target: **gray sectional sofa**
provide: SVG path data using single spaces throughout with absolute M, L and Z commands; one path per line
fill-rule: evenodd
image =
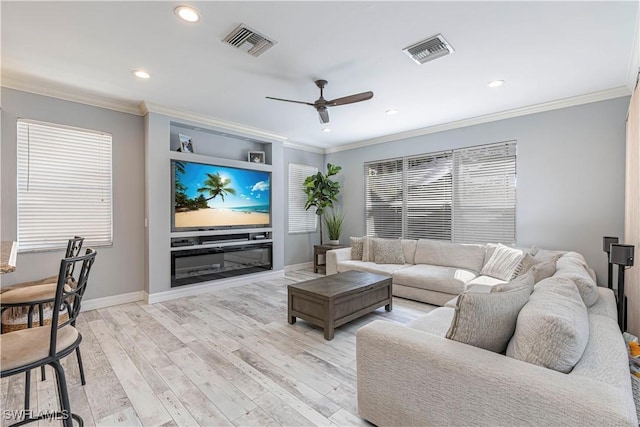
M 358 411 L 362 417 L 378 426 L 532 425 L 543 426 L 639 426 L 632 393 L 626 346 L 617 323 L 617 310 L 613 291 L 597 286 L 594 273 L 579 253 L 540 251 L 535 257 L 548 258 L 544 265 L 553 264 L 553 270 L 539 277 L 537 271 L 506 280 L 481 275 L 496 245 L 463 245 L 429 241 L 405 242 L 403 246 L 405 262 L 390 265 L 378 264 L 373 261 L 351 260 L 351 248 L 330 251 L 327 260 L 329 273 L 353 269 L 391 274 L 393 278 L 394 294 L 442 306 L 406 325 L 377 320 L 358 330 L 356 339 Z M 500 350 L 491 350 L 481 344 L 471 345 L 455 334 L 470 309 L 473 317 L 480 312 L 480 321 L 465 326 L 480 337 L 491 336 L 494 328 L 510 331 Z M 528 286 L 525 297 L 515 311 L 501 310 L 499 306 L 508 292 L 519 293 Z M 485 294 L 489 303 L 474 305 Z M 482 310 L 490 312 L 483 320 Z M 504 325 L 513 322 L 511 331 Z

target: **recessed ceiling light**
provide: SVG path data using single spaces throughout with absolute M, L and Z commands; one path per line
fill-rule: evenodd
M 131 71 L 132 74 L 139 78 L 144 79 L 148 79 L 150 78 L 150 74 L 147 72 L 143 70 L 139 69 L 135 69 Z
M 201 17 L 198 11 L 192 7 L 186 6 L 178 6 L 174 11 L 175 14 L 186 22 L 193 23 L 200 21 Z
M 386 109 L 386 114 L 390 115 L 394 115 L 399 113 L 400 112 L 396 109 L 388 109 L 387 111 Z
M 331 131 L 331 129 L 329 128 L 322 128 L 321 131 L 327 133 Z
M 501 86 L 505 83 L 504 80 L 495 80 L 488 83 L 488 85 L 489 87 L 493 88 Z

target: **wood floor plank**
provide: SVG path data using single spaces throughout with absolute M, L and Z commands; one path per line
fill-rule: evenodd
M 88 323 L 90 326 L 99 342 L 113 369 L 138 417 L 143 425 L 158 425 L 171 420 L 171 416 L 166 411 L 149 385 L 111 333 L 104 320 L 96 320 Z
M 225 417 L 209 398 L 175 365 L 171 365 L 159 370 L 160 374 L 194 419 L 202 426 L 229 426 L 233 425 L 229 419 Z
M 96 427 L 116 427 L 121 426 L 126 427 L 143 426 L 135 411 L 132 407 L 128 407 L 101 419 L 96 422 Z
M 159 396 L 164 406 L 170 414 L 174 422 L 179 426 L 200 426 L 180 400 L 171 390 L 167 390 Z
M 238 390 L 234 385 L 227 381 L 213 369 L 208 366 L 200 357 L 189 349 L 185 348 L 168 354 L 174 363 L 216 406 L 228 419 L 233 420 L 245 415 L 257 406 L 245 395 Z

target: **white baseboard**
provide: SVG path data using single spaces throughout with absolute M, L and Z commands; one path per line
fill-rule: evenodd
M 137 291 L 128 293 L 105 297 L 91 299 L 82 301 L 81 311 L 86 311 L 109 307 L 112 306 L 129 303 L 140 301 L 144 299 L 144 291 Z
M 288 265 L 284 267 L 284 271 L 287 272 L 303 270 L 313 268 L 313 262 L 305 262 L 303 263 Z
M 148 304 L 152 304 L 189 296 L 195 295 L 214 290 L 241 286 L 259 281 L 280 278 L 284 278 L 284 270 L 277 271 L 245 275 L 228 279 L 221 279 L 204 283 L 199 285 L 184 286 L 166 291 L 150 294 L 143 292 L 143 299 Z

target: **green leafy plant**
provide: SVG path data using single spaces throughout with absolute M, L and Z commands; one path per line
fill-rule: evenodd
M 305 179 L 303 186 L 304 192 L 307 196 L 307 200 L 305 204 L 305 211 L 314 206 L 316 215 L 320 216 L 320 243 L 322 244 L 323 237 L 322 228 L 322 216 L 327 208 L 332 208 L 334 202 L 337 202 L 337 197 L 340 191 L 340 183 L 329 178 L 336 175 L 341 171 L 342 167 L 328 163 L 327 166 L 327 173 L 325 174 L 319 171 L 317 174 L 309 176 Z
M 330 240 L 339 240 L 342 229 L 345 216 L 343 213 L 334 211 L 330 211 L 332 212 L 327 213 L 324 218 Z

